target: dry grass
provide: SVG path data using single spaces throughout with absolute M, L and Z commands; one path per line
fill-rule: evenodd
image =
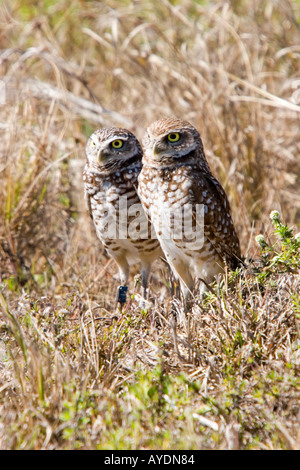
M 299 317 L 300 311 L 299 246 L 292 236 L 279 237 L 276 250 L 262 254 L 253 237 L 262 233 L 273 242 L 277 237 L 269 217 L 271 210 L 279 210 L 285 223 L 298 229 L 300 218 L 299 174 L 299 73 L 300 3 L 296 1 L 213 2 L 125 1 L 87 2 L 3 1 L 0 8 L 2 26 L 0 72 L 6 93 L 4 105 L 0 106 L 0 371 L 0 448 L 5 449 L 226 449 L 295 449 L 300 447 L 299 424 Z M 163 115 L 181 115 L 199 128 L 212 170 L 222 182 L 228 194 L 245 256 L 255 258 L 255 263 L 241 273 L 229 273 L 203 302 L 196 301 L 186 326 L 175 324 L 172 313 L 182 306 L 170 297 L 169 281 L 165 268 L 157 263 L 152 276 L 153 305 L 149 311 L 141 311 L 134 297 L 120 319 L 114 313 L 114 298 L 117 281 L 115 266 L 105 255 L 84 208 L 81 178 L 86 138 L 98 126 L 118 125 L 130 128 L 140 138 L 146 125 Z M 272 262 L 273 254 L 286 257 Z M 131 292 L 138 292 L 132 283 Z

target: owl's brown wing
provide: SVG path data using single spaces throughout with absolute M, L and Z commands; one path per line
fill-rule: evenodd
M 228 199 L 224 190 L 218 181 L 210 174 L 201 171 L 192 173 L 192 185 L 191 190 L 193 199 L 195 203 L 204 205 L 204 227 L 205 235 L 208 239 L 220 257 L 230 267 L 234 269 L 240 264 L 241 258 L 240 243 L 234 227 Z

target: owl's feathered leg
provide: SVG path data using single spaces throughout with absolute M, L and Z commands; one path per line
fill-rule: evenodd
M 139 306 L 141 309 L 145 309 L 149 307 L 151 305 L 148 301 L 148 282 L 151 269 L 151 263 L 147 262 L 146 263 L 144 259 L 142 262 L 141 276 L 137 276 L 138 285 L 141 281 L 142 291 L 142 296 L 138 295 L 135 297 L 138 302 Z
M 141 273 L 142 281 L 143 297 L 146 301 L 148 297 L 148 283 L 151 266 L 150 264 L 144 264 L 142 267 Z
M 187 286 L 184 282 L 181 282 L 181 289 L 183 300 L 184 305 L 186 310 L 188 310 L 191 306 L 193 298 L 193 292 L 192 288 Z
M 183 262 L 171 260 L 170 263 L 172 270 L 174 274 L 175 278 L 179 279 L 181 292 L 185 309 L 188 309 L 191 303 L 193 296 L 194 286 L 194 282 L 190 272 L 187 266 L 185 266 Z
M 181 296 L 183 305 L 183 309 L 178 310 L 178 320 L 180 324 L 186 325 L 186 313 L 191 310 L 193 300 L 194 282 L 190 272 L 187 266 L 185 266 L 183 262 L 173 260 L 170 263 L 171 268 L 175 277 L 175 278 L 179 280 Z

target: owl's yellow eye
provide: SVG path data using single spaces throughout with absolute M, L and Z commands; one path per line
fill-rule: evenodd
M 171 141 L 171 143 L 179 141 L 181 137 L 180 133 L 170 133 L 167 137 L 170 143 Z
M 92 139 L 90 142 L 90 146 L 94 148 L 96 145 L 96 144 Z
M 123 147 L 124 143 L 121 139 L 117 139 L 111 142 L 111 146 L 116 149 L 119 149 Z

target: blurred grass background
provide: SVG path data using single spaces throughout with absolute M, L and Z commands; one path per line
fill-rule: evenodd
M 175 115 L 190 121 L 200 131 L 209 165 L 228 193 L 244 256 L 257 258 L 261 254 L 254 239 L 258 232 L 272 238 L 271 210 L 278 209 L 285 223 L 300 229 L 299 159 L 300 75 L 300 1 L 167 1 L 83 1 L 2 0 L 0 4 L 0 75 L 2 92 L 0 110 L 0 279 L 3 310 L 15 327 L 8 331 L 5 318 L 2 325 L 4 355 L 12 360 L 2 370 L 7 412 L 4 419 L 7 438 L 2 437 L 2 447 L 127 447 L 151 446 L 171 448 L 183 436 L 176 426 L 177 440 L 162 432 L 154 417 L 173 407 L 162 403 L 163 390 L 175 390 L 176 399 L 185 403 L 190 392 L 194 398 L 194 380 L 209 376 L 207 367 L 199 371 L 198 361 L 185 366 L 191 375 L 188 382 L 176 374 L 184 368 L 181 362 L 173 371 L 186 395 L 178 397 L 176 385 L 162 374 L 160 345 L 171 344 L 169 354 L 174 354 L 170 333 L 162 319 L 159 332 L 133 306 L 121 327 L 110 325 L 117 282 L 115 266 L 104 253 L 85 210 L 83 199 L 82 170 L 85 161 L 84 148 L 87 138 L 97 127 L 115 125 L 127 127 L 141 139 L 146 125 L 162 116 Z M 130 437 L 116 437 L 124 423 L 110 423 L 119 405 L 109 394 L 118 389 L 123 407 L 128 393 L 128 410 L 136 409 L 136 396 L 120 385 L 135 371 L 139 373 L 141 336 L 155 355 L 146 365 L 155 373 L 137 378 L 135 394 L 144 383 L 156 405 L 150 413 L 145 397 L 141 399 L 152 427 L 148 444 L 140 444 L 142 431 L 130 421 Z M 243 446 L 280 447 L 294 447 L 287 430 L 276 420 L 274 439 L 245 427 Z M 226 447 L 225 429 L 235 437 L 231 421 L 226 418 L 224 428 L 211 426 L 214 436 L 189 432 L 183 446 L 217 448 Z M 163 267 L 158 264 L 153 274 L 152 284 L 158 303 L 168 297 L 168 284 Z M 106 406 L 115 412 L 95 408 L 94 389 L 106 397 Z M 84 419 L 91 419 L 95 436 L 84 436 Z M 289 284 L 293 298 L 292 304 L 297 310 L 298 294 L 293 283 Z M 132 353 L 130 366 L 119 361 L 127 349 Z M 103 315 L 103 323 L 95 323 L 95 315 Z M 21 347 L 24 363 L 17 365 Z M 75 330 L 76 339 L 70 340 L 69 331 Z M 156 425 L 160 430 L 154 439 Z

